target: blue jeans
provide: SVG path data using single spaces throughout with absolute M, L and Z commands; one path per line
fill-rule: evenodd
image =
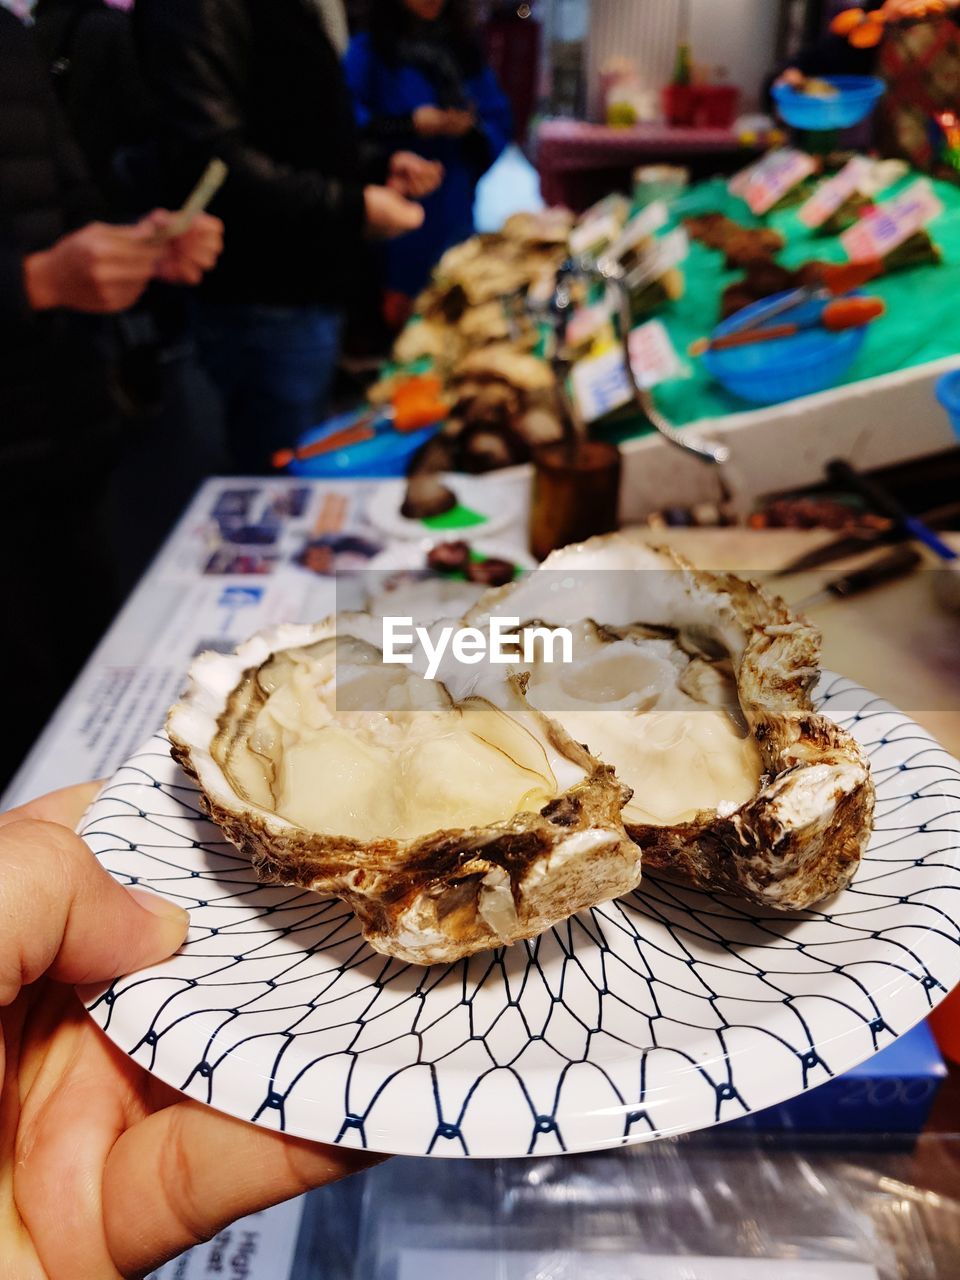
M 237 466 L 246 473 L 270 471 L 274 451 L 295 445 L 300 437 L 324 417 L 339 355 L 342 318 L 335 310 L 311 306 L 280 307 L 254 304 L 199 303 L 197 337 L 200 360 L 222 397 L 225 432 Z

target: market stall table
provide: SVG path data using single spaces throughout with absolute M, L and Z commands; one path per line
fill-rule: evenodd
M 687 288 L 684 296 L 658 314 L 685 366 L 682 376 L 662 382 L 653 393 L 657 406 L 670 422 L 730 447 L 732 465 L 722 480 L 748 503 L 757 494 L 792 490 L 821 481 L 825 459 L 847 456 L 865 471 L 949 450 L 956 440 L 946 414 L 936 400 L 935 383 L 945 373 L 956 368 L 960 346 L 960 313 L 954 303 L 960 274 L 960 196 L 952 184 L 936 181 L 933 187 L 945 210 L 929 228 L 943 254 L 942 262 L 895 272 L 870 282 L 869 293 L 883 299 L 888 313 L 871 327 L 859 356 L 838 384 L 828 390 L 771 406 L 755 406 L 734 396 L 713 380 L 702 362 L 687 355 L 691 343 L 708 334 L 718 318 L 722 291 L 745 273 L 725 267 L 723 253 L 694 241 L 684 267 Z M 670 449 L 636 415 L 628 412 L 601 428 L 604 436 L 623 445 L 625 484 L 622 517 L 634 520 L 661 506 L 718 500 L 720 473 Z M 796 209 L 786 209 L 765 219 L 787 242 L 776 259 L 791 270 L 812 259 L 842 262 L 846 255 L 837 237 L 818 237 L 800 222 Z M 673 221 L 717 211 L 748 227 L 761 225 L 721 179 L 698 183 L 671 204 Z M 906 189 L 918 176 L 912 173 L 882 194 L 885 201 Z

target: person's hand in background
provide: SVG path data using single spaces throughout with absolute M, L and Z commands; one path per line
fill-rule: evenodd
M 797 68 L 793 67 L 789 67 L 782 72 L 774 82 L 774 87 L 787 86 L 797 89 L 801 88 L 806 80 L 805 75 Z
M 448 137 L 463 137 L 476 126 L 476 116 L 472 111 L 451 109 L 447 111 L 447 122 L 445 131 Z
M 404 197 L 390 187 L 371 185 L 364 188 L 364 196 L 367 230 L 372 237 L 380 239 L 391 239 L 415 230 L 422 226 L 425 214 L 422 206 Z
M 169 284 L 198 285 L 206 273 L 215 266 L 223 249 L 224 237 L 224 224 L 217 218 L 202 212 L 194 218 L 185 232 L 161 244 L 161 254 L 156 271 L 156 277 Z M 156 210 L 146 220 L 154 237 L 162 237 L 178 215 L 163 210 Z
M 387 186 L 408 199 L 421 199 L 429 195 L 438 188 L 443 179 L 444 169 L 440 162 L 428 160 L 412 152 L 402 151 L 393 154 L 390 159 Z
M 412 118 L 415 131 L 422 136 L 429 137 L 441 136 L 452 137 L 462 137 L 473 129 L 476 123 L 476 118 L 472 110 L 444 109 L 431 105 L 423 105 L 414 110 Z
M 28 303 L 34 311 L 65 309 L 94 314 L 113 314 L 134 306 L 154 278 L 173 284 L 196 285 L 216 262 L 223 247 L 223 224 L 216 218 L 201 214 L 182 235 L 166 242 L 160 237 L 176 215 L 159 209 L 135 225 L 126 227 L 96 222 L 60 239 L 49 249 L 28 256 L 24 262 L 24 282 Z
M 28 303 L 33 310 L 40 311 L 63 308 L 87 313 L 106 314 L 122 311 L 135 304 L 153 278 L 162 259 L 162 248 L 155 243 L 149 225 L 115 226 L 103 223 L 92 223 L 80 230 L 60 239 L 50 249 L 30 255 L 24 261 L 24 283 Z
M 434 105 L 422 105 L 414 110 L 412 114 L 412 120 L 415 132 L 424 137 L 441 136 L 446 133 L 447 125 L 447 111 Z
M 22 1280 L 89 1280 L 143 1273 L 245 1215 L 341 1177 L 372 1162 L 365 1154 L 298 1141 L 224 1116 L 184 1097 L 150 1076 L 107 1041 L 82 1008 L 73 985 L 100 982 L 155 963 L 178 950 L 189 923 L 180 908 L 117 884 L 72 831 L 97 788 L 92 785 L 69 789 L 0 816 L 0 1248 L 4 1274 Z

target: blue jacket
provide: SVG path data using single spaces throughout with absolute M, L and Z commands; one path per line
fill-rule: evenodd
M 411 150 L 430 159 L 441 160 L 446 170 L 442 186 L 423 202 L 426 216 L 423 228 L 385 246 L 385 287 L 414 296 L 425 286 L 431 270 L 445 250 L 473 234 L 473 208 L 477 181 L 509 143 L 512 127 L 510 107 L 492 71 L 486 67 L 464 84 L 477 116 L 477 130 L 464 139 L 421 137 L 413 131 L 411 113 L 422 105 L 438 105 L 434 85 L 418 68 L 403 64 L 389 65 L 379 56 L 367 35 L 363 34 L 352 39 L 345 57 L 345 73 L 354 99 L 357 122 L 362 131 L 389 141 L 391 150 Z

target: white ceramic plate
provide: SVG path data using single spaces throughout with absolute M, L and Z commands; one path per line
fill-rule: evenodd
M 390 480 L 381 482 L 371 496 L 366 509 L 367 519 L 390 538 L 415 539 L 429 538 L 433 542 L 463 538 L 469 540 L 489 537 L 517 522 L 516 505 L 504 501 L 503 489 L 481 477 L 458 473 L 442 475 L 443 481 L 456 495 L 460 505 L 483 517 L 483 522 L 456 528 L 438 529 L 418 519 L 409 519 L 400 514 L 406 491 L 406 480 Z
M 532 942 L 444 967 L 418 968 L 379 956 L 365 945 L 346 906 L 296 889 L 258 886 L 249 864 L 198 811 L 196 788 L 170 759 L 165 738 L 157 736 L 114 777 L 86 816 L 81 832 L 103 864 L 120 882 L 148 887 L 190 908 L 189 940 L 176 958 L 87 995 L 91 1015 L 132 1059 L 185 1093 L 235 1116 L 317 1140 L 416 1155 L 492 1157 L 595 1149 L 701 1128 L 777 1104 L 860 1063 L 918 1022 L 960 978 L 960 765 L 908 718 L 844 679 L 827 675 L 819 688 L 824 712 L 850 728 L 869 752 L 878 789 L 876 825 L 870 849 L 852 887 L 816 910 L 783 916 L 648 876 L 637 893 L 583 914 Z

